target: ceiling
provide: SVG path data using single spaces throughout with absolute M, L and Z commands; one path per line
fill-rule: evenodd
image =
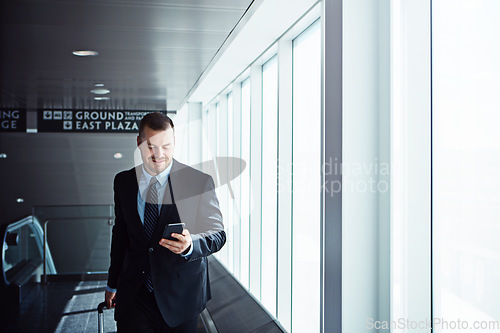
M 152 109 L 177 110 L 186 96 L 253 1 L 248 0 L 2 0 L 0 5 L 1 51 L 0 107 L 55 108 L 148 110 Z M 108 101 L 95 101 L 90 91 L 99 82 L 110 91 Z M 92 57 L 78 57 L 71 53 L 76 50 L 95 50 L 100 54 Z
M 96 109 L 117 110 L 177 110 L 190 91 L 252 3 L 251 0 L 49 0 L 1 0 L 0 5 L 0 107 L 33 110 L 41 108 Z M 71 133 L 0 133 L 0 152 L 8 157 L 0 159 L 0 224 L 11 222 L 30 214 L 33 206 L 113 204 L 112 182 L 115 174 L 134 165 L 135 134 Z M 95 101 L 90 91 L 99 82 L 110 91 L 108 101 Z M 99 51 L 99 56 L 82 58 L 73 55 L 71 51 L 83 49 Z M 124 154 L 122 160 L 112 157 L 117 152 Z M 22 203 L 17 203 L 17 198 L 24 198 Z

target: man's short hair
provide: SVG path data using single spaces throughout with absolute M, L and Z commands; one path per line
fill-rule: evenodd
M 174 125 L 172 120 L 166 115 L 162 113 L 158 112 L 152 112 L 144 116 L 141 121 L 139 127 L 139 136 L 141 137 L 146 126 L 150 128 L 155 131 L 162 131 L 166 130 L 170 128 L 174 129 Z

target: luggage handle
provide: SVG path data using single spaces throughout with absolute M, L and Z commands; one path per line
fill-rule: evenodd
M 103 333 L 104 331 L 104 323 L 103 312 L 106 307 L 106 302 L 102 302 L 97 306 L 98 316 L 98 329 L 100 333 Z M 113 301 L 113 306 L 115 303 L 115 301 Z
M 106 306 L 106 302 L 103 302 L 99 304 L 97 308 L 98 313 L 101 314 L 102 314 L 104 309 Z
M 101 313 L 102 315 L 103 311 L 106 307 L 106 302 L 102 302 L 98 305 L 97 310 L 100 315 Z M 113 301 L 113 305 L 117 304 L 116 303 L 114 299 Z

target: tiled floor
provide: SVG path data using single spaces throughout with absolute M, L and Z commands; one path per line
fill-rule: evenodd
M 97 305 L 104 300 L 105 281 L 90 281 L 88 282 L 80 282 L 76 288 L 71 299 L 67 302 L 60 320 L 55 331 L 56 333 L 75 332 L 98 332 L 98 314 L 96 310 Z M 113 310 L 104 310 L 103 316 L 104 318 L 104 332 L 116 332 L 116 326 L 113 317 Z
M 98 332 L 97 325 L 98 316 L 97 311 L 97 305 L 104 300 L 105 281 L 88 281 L 86 282 L 51 282 L 45 287 L 38 285 L 34 287 L 32 292 L 25 298 L 21 304 L 19 311 L 13 311 L 2 312 L 0 320 L 0 332 L 32 332 L 36 333 L 55 332 Z M 113 318 L 113 310 L 104 310 L 104 332 L 116 332 L 115 322 Z
M 84 282 L 49 282 L 47 286 L 35 285 L 29 294 L 24 298 L 19 310 L 13 309 L 6 311 L 0 311 L 0 333 L 65 333 L 98 332 L 98 316 L 97 307 L 104 299 L 106 281 L 86 281 Z M 113 317 L 114 311 L 104 309 L 104 332 L 116 332 L 116 324 Z M 200 319 L 198 333 L 206 332 Z
M 75 282 L 51 281 L 45 286 L 36 283 L 30 293 L 24 298 L 18 311 L 0 311 L 0 332 L 11 333 L 25 332 L 30 333 L 59 333 L 98 332 L 98 320 L 97 305 L 104 300 L 106 281 L 93 281 Z M 248 332 L 271 333 L 283 332 L 276 320 L 270 316 L 226 270 L 223 266 L 214 259 L 210 257 L 209 264 L 211 281 L 212 299 L 207 305 L 207 309 L 211 316 L 210 320 L 220 333 Z M 104 332 L 116 332 L 116 326 L 113 316 L 115 310 L 104 310 Z M 206 332 L 200 319 L 198 332 Z M 1 300 L 0 305 L 6 305 Z

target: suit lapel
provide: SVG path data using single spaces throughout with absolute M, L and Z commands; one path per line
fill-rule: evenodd
M 196 197 L 190 194 L 193 190 L 188 188 L 186 184 L 189 176 L 185 165 L 174 160 L 174 164 L 171 171 L 170 175 L 173 193 L 175 202 L 179 216 L 181 221 L 186 224 L 186 228 L 191 227 L 196 219 Z
M 175 202 L 172 202 L 170 192 L 170 188 L 167 180 L 165 188 L 165 192 L 163 196 L 163 201 L 158 222 L 156 226 L 153 234 L 152 239 L 160 239 L 163 233 L 164 228 L 167 224 L 168 219 L 171 212 L 171 205 Z M 178 167 L 178 162 L 173 159 L 172 162 L 172 167 L 170 171 L 169 178 L 177 171 Z
M 173 204 L 171 197 L 169 183 L 168 185 L 168 180 L 167 178 L 167 183 L 165 187 L 165 192 L 163 198 L 163 202 L 160 213 L 159 221 L 163 221 L 166 219 L 167 209 L 167 205 L 169 204 Z M 173 163 L 169 175 L 170 180 L 172 181 L 172 174 L 176 173 L 178 163 L 173 159 L 172 162 Z M 175 197 L 174 200 L 175 202 Z

